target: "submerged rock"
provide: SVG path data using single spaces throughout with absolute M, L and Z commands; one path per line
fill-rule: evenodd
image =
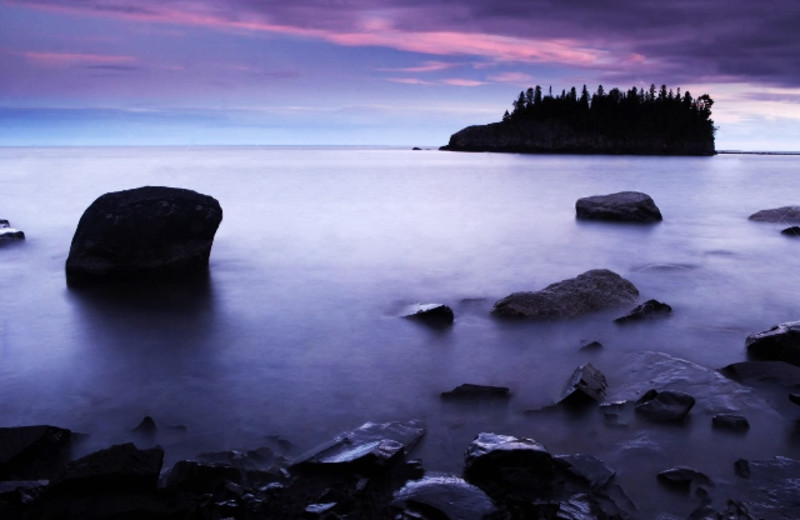
M 506 399 L 510 397 L 510 389 L 507 387 L 480 385 L 466 383 L 458 386 L 452 390 L 440 393 L 442 399 L 476 399 L 495 398 Z
M 652 389 L 644 394 L 637 402 L 635 406 L 635 412 L 642 417 L 648 420 L 656 422 L 683 422 L 696 402 L 691 395 L 680 392 L 670 391 L 659 391 Z
M 24 240 L 25 236 L 23 232 L 17 229 L 11 227 L 9 221 L 4 219 L 0 219 L 0 245 L 7 242 L 11 242 L 20 240 Z
M 50 479 L 60 472 L 68 460 L 73 434 L 70 430 L 47 425 L 11 427 L 0 428 L 0 481 L 7 480 L 27 480 Z
M 671 314 L 672 308 L 666 304 L 653 299 L 651 299 L 633 309 L 628 315 L 615 319 L 614 322 L 620 324 L 624 324 L 665 317 Z
M 419 441 L 424 435 L 426 431 L 422 425 L 414 421 L 405 423 L 401 422 L 375 423 L 369 422 L 354 430 L 341 435 L 332 441 L 312 450 L 309 454 L 300 457 L 299 461 L 292 468 L 303 470 L 313 467 L 325 467 L 333 469 L 339 466 L 360 466 L 366 471 L 373 471 L 405 456 Z
M 496 509 L 490 498 L 479 488 L 458 477 L 446 475 L 429 476 L 419 480 L 409 482 L 394 494 L 393 506 L 404 510 L 405 518 L 428 518 L 456 520 L 480 520 L 491 514 L 495 513 Z M 430 517 L 431 511 L 436 512 Z
M 800 223 L 800 206 L 784 206 L 784 207 L 762 210 L 755 213 L 749 216 L 749 220 L 774 223 Z
M 788 388 L 791 388 L 800 386 L 800 367 L 783 361 L 745 361 L 731 364 L 719 370 L 723 375 L 741 383 L 748 384 L 767 383 Z
M 565 386 L 558 403 L 570 406 L 581 406 L 594 403 L 602 403 L 605 399 L 607 384 L 604 374 L 589 363 L 577 367 Z
M 496 302 L 491 312 L 498 317 L 535 319 L 544 320 L 571 318 L 597 311 L 614 308 L 635 302 L 640 293 L 633 284 L 612 271 L 605 269 L 597 269 L 588 271 L 574 278 L 565 280 L 552 284 L 537 292 L 522 292 L 514 293 Z
M 67 283 L 72 286 L 91 283 L 196 277 L 207 275 L 209 257 L 215 233 L 222 219 L 222 209 L 216 199 L 190 190 L 166 187 L 147 187 L 104 194 L 93 202 L 82 215 L 72 240 L 66 267 Z
M 446 305 L 437 303 L 429 304 L 416 304 L 406 307 L 403 312 L 403 317 L 424 323 L 434 327 L 452 325 L 454 321 L 454 313 L 451 308 Z
M 651 197 L 641 192 L 629 191 L 624 191 L 615 194 L 591 196 L 579 199 L 576 203 L 576 215 L 578 219 L 647 223 L 657 222 L 663 219 L 661 212 Z
M 689 467 L 676 467 L 660 472 L 657 477 L 659 482 L 669 487 L 684 490 L 688 493 L 692 487 L 702 486 L 705 487 L 713 485 L 711 479 L 706 475 L 701 472 Z
M 712 426 L 716 429 L 725 430 L 739 433 L 743 433 L 749 430 L 750 426 L 749 422 L 744 416 L 732 414 L 718 414 L 712 417 Z
M 767 330 L 749 335 L 746 339 L 747 353 L 757 359 L 764 360 L 783 361 L 800 366 L 800 320 L 778 324 Z

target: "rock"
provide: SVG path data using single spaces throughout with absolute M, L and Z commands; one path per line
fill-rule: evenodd
M 429 518 L 431 510 L 435 512 L 433 517 L 454 520 L 480 520 L 497 511 L 491 499 L 479 488 L 458 477 L 446 475 L 436 475 L 409 482 L 394 494 L 393 506 L 404 509 L 407 518 Z
M 635 302 L 640 293 L 633 284 L 612 271 L 603 268 L 586 272 L 574 278 L 555 283 L 538 292 L 522 292 L 514 293 L 496 302 L 491 312 L 498 317 L 535 319 L 544 320 L 570 318 L 601 310 L 614 308 Z
M 487 433 L 479 433 L 472 442 L 466 451 L 464 471 L 465 480 L 481 488 L 495 501 L 501 501 L 507 496 L 534 498 L 546 497 L 553 492 L 556 469 L 555 459 L 544 445 L 532 439 Z
M 660 211 L 651 197 L 643 193 L 631 191 L 625 191 L 613 194 L 592 196 L 579 199 L 576 203 L 576 215 L 578 219 L 647 223 L 657 222 L 663 219 Z
M 800 238 L 800 226 L 794 226 L 783 229 L 781 232 L 781 234 L 794 238 Z
M 718 414 L 712 417 L 712 426 L 716 429 L 718 429 L 741 433 L 748 431 L 750 427 L 748 420 L 744 416 L 732 414 Z
M 215 233 L 222 219 L 222 208 L 214 198 L 186 189 L 149 186 L 102 195 L 89 206 L 81 217 L 74 235 L 66 265 L 67 283 L 72 286 L 91 283 L 201 277 L 207 275 L 209 257 Z
M 761 360 L 783 361 L 800 366 L 800 321 L 792 321 L 779 324 L 767 330 L 749 335 L 746 339 L 747 352 L 754 358 Z
M 452 390 L 441 393 L 441 398 L 446 399 L 474 399 L 493 398 L 506 399 L 510 397 L 510 391 L 508 387 L 480 385 L 466 383 L 458 386 Z
M 158 429 L 154 420 L 149 416 L 145 416 L 141 421 L 138 426 L 131 431 L 142 435 L 152 435 L 156 433 Z
M 790 388 L 800 386 L 800 367 L 791 364 L 784 361 L 746 361 L 729 365 L 721 369 L 720 373 L 738 382 L 747 384 L 762 383 L 768 383 Z
M 25 239 L 25 234 L 21 231 L 11 227 L 9 221 L 4 219 L 0 219 L 0 244 L 8 242 L 12 242 Z
M 558 462 L 564 466 L 565 471 L 582 481 L 587 485 L 590 490 L 595 491 L 606 488 L 614 479 L 616 472 L 608 466 L 601 460 L 593 455 L 581 454 L 572 454 L 570 455 L 557 455 L 556 458 Z
M 171 488 L 199 494 L 214 493 L 224 489 L 227 482 L 241 483 L 243 479 L 241 472 L 236 468 L 226 465 L 219 465 L 205 464 L 194 461 L 184 460 L 177 463 L 171 468 L 166 479 L 167 486 Z
M 443 304 L 434 303 L 430 304 L 416 304 L 406 307 L 402 314 L 404 318 L 415 320 L 435 327 L 452 325 L 454 321 L 454 314 L 451 308 Z
M 791 393 L 788 397 L 790 401 L 791 402 L 795 404 L 800 405 L 800 394 L 796 393 Z
M 366 423 L 357 429 L 346 433 L 300 457 L 298 462 L 292 465 L 292 469 L 303 470 L 318 468 L 334 469 L 354 466 L 367 473 L 374 472 L 403 457 L 414 447 L 425 434 L 425 428 L 418 423 L 413 422 Z
M 588 352 L 599 351 L 597 350 L 601 350 L 605 347 L 600 342 L 596 341 L 592 341 L 580 347 L 580 351 Z
M 0 480 L 29 480 L 50 479 L 57 475 L 68 461 L 73 434 L 70 430 L 46 425 L 13 427 L 0 428 Z
M 657 477 L 659 482 L 671 488 L 684 490 L 688 493 L 691 488 L 700 486 L 705 487 L 712 486 L 713 484 L 710 478 L 706 475 L 694 469 L 687 467 L 676 467 L 660 472 Z
M 602 403 L 605 399 L 607 384 L 604 374 L 589 363 L 577 367 L 565 386 L 558 403 L 570 406 L 582 406 L 588 404 Z
M 762 210 L 750 215 L 749 220 L 774 223 L 800 223 L 800 206 L 786 206 L 772 209 Z
M 644 394 L 636 403 L 635 408 L 635 412 L 642 417 L 648 420 L 656 422 L 683 422 L 688 415 L 695 403 L 695 399 L 690 395 L 684 393 L 672 391 L 659 391 L 652 389 Z
M 614 322 L 619 324 L 623 324 L 664 317 L 668 316 L 672 312 L 672 308 L 666 304 L 653 299 L 651 299 L 633 309 L 628 315 L 615 319 Z
M 800 473 L 800 461 L 785 457 L 775 457 L 774 459 L 761 461 L 737 461 L 737 475 L 742 479 L 740 491 L 737 497 L 746 507 L 753 518 L 776 519 L 793 519 L 800 518 L 800 488 L 797 484 L 797 477 Z M 740 469 L 746 466 L 747 470 Z
M 69 463 L 53 482 L 52 486 L 62 490 L 78 491 L 89 490 L 93 493 L 108 491 L 143 492 L 155 490 L 163 462 L 164 451 L 159 448 L 140 450 L 132 443 L 125 443 L 95 452 Z

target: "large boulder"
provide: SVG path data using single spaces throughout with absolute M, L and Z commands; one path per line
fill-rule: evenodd
M 50 479 L 60 472 L 69 459 L 71 444 L 74 434 L 69 430 L 47 425 L 37 425 L 35 426 L 11 427 L 0 428 L 0 481 L 7 480 L 23 480 Z
M 576 215 L 578 219 L 649 223 L 662 221 L 661 212 L 651 197 L 641 192 L 629 191 L 625 191 L 612 194 L 591 196 L 579 199 L 576 203 Z
M 216 199 L 190 190 L 166 187 L 146 187 L 104 194 L 86 209 L 77 226 L 66 263 L 67 283 L 72 286 L 86 283 L 112 281 L 137 281 L 145 279 L 165 279 L 202 276 L 207 274 L 209 257 L 215 233 L 222 219 L 222 209 Z
M 499 317 L 536 319 L 543 320 L 570 318 L 601 310 L 615 308 L 635 302 L 639 295 L 637 288 L 629 281 L 608 269 L 598 269 L 588 271 L 574 278 L 561 281 L 550 285 L 544 289 L 536 292 L 522 292 L 514 293 L 496 302 L 492 310 L 492 314 Z
M 491 500 L 481 489 L 468 483 L 460 478 L 448 475 L 427 476 L 422 479 L 408 482 L 398 491 L 394 495 L 394 506 L 404 510 L 406 514 L 401 518 L 445 518 L 451 520 L 481 520 L 497 511 Z M 426 512 L 434 513 L 427 517 Z
M 784 206 L 784 207 L 762 210 L 755 213 L 749 216 L 749 220 L 774 223 L 800 223 L 800 206 Z
M 746 346 L 748 354 L 757 359 L 763 360 L 784 361 L 791 364 L 800 366 L 800 321 L 780 323 L 767 330 L 749 335 L 746 339 Z

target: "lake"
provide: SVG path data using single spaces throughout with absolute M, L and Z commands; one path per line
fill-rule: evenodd
M 527 413 L 553 403 L 575 367 L 588 361 L 605 373 L 611 387 L 626 380 L 623 364 L 639 351 L 658 351 L 714 369 L 745 359 L 745 336 L 800 317 L 800 241 L 779 234 L 786 225 L 750 222 L 746 217 L 758 210 L 800 203 L 800 156 L 719 155 L 714 157 L 540 156 L 459 153 L 385 148 L 153 147 L 149 148 L 0 148 L 0 216 L 27 234 L 25 242 L 0 248 L 0 426 L 51 424 L 90 434 L 85 451 L 135 439 L 130 432 L 146 414 L 155 418 L 169 463 L 205 450 L 254 448 L 280 437 L 302 451 L 367 421 L 421 419 L 429 432 L 416 453 L 427 469 L 460 473 L 465 447 L 481 431 L 533 437 L 556 453 L 589 452 L 607 461 L 643 512 L 665 511 L 686 516 L 700 500 L 667 492 L 656 484 L 655 472 L 684 463 L 710 474 L 724 491 L 736 458 L 800 457 L 791 403 L 776 404 L 781 420 L 753 421 L 748 435 L 719 438 L 703 417 L 682 428 L 648 429 L 661 447 L 641 456 L 630 453 L 641 432 L 608 428 L 598 421 Z M 185 187 L 218 198 L 225 213 L 211 252 L 210 281 L 201 287 L 171 287 L 156 294 L 72 291 L 65 286 L 64 265 L 81 212 L 102 193 L 145 185 Z M 490 318 L 491 304 L 512 292 L 537 289 L 594 268 L 609 268 L 636 284 L 643 301 L 654 298 L 673 306 L 671 317 L 630 328 L 611 323 L 628 309 L 554 323 L 507 322 Z M 646 226 L 576 221 L 574 205 L 577 198 L 626 190 L 650 194 L 665 216 L 662 223 Z M 439 393 L 466 382 L 510 387 L 513 397 L 505 404 L 466 405 L 440 401 Z M 453 327 L 439 331 L 399 317 L 405 304 L 447 303 L 457 313 Z M 579 350 L 593 340 L 605 345 L 599 352 Z

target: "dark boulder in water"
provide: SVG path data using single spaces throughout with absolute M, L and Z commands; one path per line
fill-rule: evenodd
M 577 368 L 573 373 L 562 392 L 559 403 L 569 406 L 580 406 L 591 404 L 601 403 L 605 400 L 607 384 L 604 374 L 589 363 L 587 363 Z
M 474 399 L 476 400 L 489 398 L 494 399 L 506 399 L 510 397 L 510 391 L 508 387 L 484 385 L 465 383 L 449 391 L 442 392 L 440 395 L 442 399 L 451 400 L 465 400 Z
M 576 215 L 578 219 L 626 222 L 651 223 L 661 221 L 663 217 L 658 207 L 650 196 L 640 192 L 630 191 L 625 191 L 612 194 L 592 196 L 579 199 L 576 203 Z
M 670 391 L 658 391 L 654 389 L 647 392 L 636 402 L 635 411 L 638 415 L 650 421 L 657 422 L 683 422 L 696 402 L 691 395 L 680 392 Z
M 9 221 L 4 219 L 0 219 L 0 245 L 4 243 L 17 241 L 24 240 L 25 236 L 23 232 L 17 229 L 11 227 Z
M 774 223 L 800 223 L 800 206 L 784 206 L 784 207 L 762 210 L 755 213 L 749 216 L 749 220 Z
M 667 304 L 651 299 L 635 308 L 627 315 L 613 320 L 618 324 L 624 324 L 643 321 L 667 316 L 672 313 L 672 308 Z
M 791 322 L 785 322 L 774 326 L 770 329 L 749 335 L 746 339 L 746 348 L 748 353 L 755 358 L 761 360 L 783 361 L 800 367 L 800 320 Z
M 0 428 L 0 480 L 26 480 L 49 479 L 55 476 L 61 470 L 68 460 L 72 441 L 74 437 L 72 431 L 62 428 L 45 425 L 9 427 Z
M 792 226 L 782 230 L 781 233 L 782 234 L 789 237 L 796 238 L 800 238 L 800 226 Z
M 74 235 L 66 265 L 67 284 L 72 286 L 100 282 L 136 281 L 159 279 L 192 278 L 207 276 L 209 258 L 214 237 L 222 218 L 222 209 L 216 199 L 190 190 L 176 188 L 147 186 L 103 195 L 93 202 L 82 215 Z
M 446 305 L 437 303 L 431 303 L 429 304 L 415 304 L 407 306 L 403 311 L 403 317 L 409 319 L 420 322 L 433 327 L 442 327 L 452 325 L 455 317 L 454 313 L 450 307 Z
M 544 320 L 571 318 L 597 311 L 614 308 L 635 302 L 640 293 L 633 284 L 612 271 L 605 269 L 597 269 L 588 271 L 574 278 L 555 283 L 537 292 L 522 292 L 514 293 L 496 302 L 491 312 L 498 317 L 535 319 Z
M 395 518 L 445 518 L 451 520 L 481 520 L 496 512 L 496 508 L 489 497 L 479 488 L 457 477 L 448 475 L 436 475 L 409 482 L 394 494 L 394 506 L 404 510 L 404 516 Z
M 733 414 L 718 414 L 712 417 L 712 425 L 714 429 L 723 430 L 738 433 L 743 433 L 748 431 L 750 427 L 749 421 L 744 416 Z

